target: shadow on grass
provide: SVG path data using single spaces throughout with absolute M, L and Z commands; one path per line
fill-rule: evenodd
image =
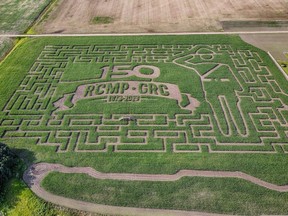
M 0 190 L 0 215 L 3 214 L 5 215 L 9 209 L 13 208 L 16 205 L 25 197 L 29 198 L 29 191 L 26 184 L 23 182 L 22 177 L 24 172 L 30 164 L 37 160 L 36 159 L 34 153 L 26 149 L 10 148 L 11 152 L 15 154 L 16 155 L 15 159 L 13 159 L 15 163 L 12 168 L 12 175 L 10 179 L 8 181 L 4 182 L 3 186 Z M 1 146 L 2 144 L 6 146 L 7 146 L 4 142 L 0 142 Z
M 27 166 L 28 166 L 35 162 L 36 160 L 35 153 L 26 149 L 13 148 L 11 149 L 26 165 Z

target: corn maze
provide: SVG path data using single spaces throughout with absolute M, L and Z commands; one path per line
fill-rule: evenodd
M 55 151 L 61 153 L 69 152 L 159 152 L 182 153 L 196 152 L 223 153 L 288 153 L 288 92 L 277 81 L 266 63 L 257 51 L 236 49 L 228 45 L 197 45 L 46 45 L 30 69 L 25 78 L 1 111 L 4 113 L 0 119 L 0 138 L 9 139 L 25 138 L 36 145 L 47 146 L 55 146 Z

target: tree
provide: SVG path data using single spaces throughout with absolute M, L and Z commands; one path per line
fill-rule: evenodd
M 17 163 L 18 160 L 17 157 L 5 144 L 1 143 L 0 144 L 0 190 L 2 189 L 5 182 L 9 180 L 9 178 L 11 178 L 13 174 L 13 169 Z

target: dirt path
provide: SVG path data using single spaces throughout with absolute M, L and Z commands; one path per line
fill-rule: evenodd
M 288 31 L 281 30 L 277 31 L 278 30 L 274 30 L 272 31 L 252 31 L 230 32 L 192 32 L 170 33 L 169 32 L 163 33 L 94 33 L 86 34 L 88 33 L 78 34 L 73 33 L 69 34 L 63 33 L 41 34 L 0 34 L 0 37 L 16 38 L 19 37 L 81 37 L 79 36 L 83 37 L 104 36 L 155 36 L 180 35 L 178 36 L 185 35 L 264 35 L 269 34 L 274 35 L 278 35 L 284 39 L 282 39 L 283 41 L 288 33 Z
M 235 34 L 239 35 L 244 41 L 253 45 L 268 52 L 268 51 L 278 60 L 287 61 L 287 57 L 285 55 L 288 51 L 288 31 L 283 30 L 279 31 L 274 30 L 272 31 L 252 31 L 230 32 L 193 32 L 171 33 L 113 33 L 108 33 L 76 34 L 63 34 L 59 33 L 51 34 L 35 34 L 31 35 L 21 34 L 4 34 L 0 35 L 0 37 L 12 38 L 23 37 L 77 37 L 110 36 L 143 36 L 156 35 L 154 36 L 181 35 L 235 35 Z
M 215 214 L 196 212 L 184 211 L 140 208 L 120 207 L 96 204 L 66 198 L 49 193 L 40 186 L 41 182 L 47 174 L 53 171 L 57 171 L 63 173 L 81 173 L 86 174 L 96 179 L 140 181 L 176 181 L 185 176 L 192 177 L 201 177 L 224 178 L 239 178 L 269 189 L 281 192 L 288 192 L 288 185 L 282 186 L 275 185 L 261 180 L 259 179 L 241 172 L 215 171 L 182 170 L 173 175 L 157 174 L 139 174 L 105 173 L 99 172 L 89 167 L 75 167 L 71 168 L 58 164 L 40 163 L 30 166 L 25 172 L 23 178 L 24 180 L 35 194 L 47 201 L 70 208 L 92 212 L 96 212 L 104 214 L 139 215 L 163 215 L 167 216 L 171 215 L 175 215 L 179 216 L 184 215 L 218 215 L 220 214 Z
M 286 53 L 287 56 L 288 48 L 288 31 L 280 30 L 281 31 L 274 30 L 272 31 L 246 31 L 236 32 L 230 31 L 232 32 L 193 32 L 171 33 L 103 33 L 81 34 L 63 34 L 59 33 L 51 34 L 36 34 L 32 35 L 20 34 L 4 34 L 0 35 L 0 37 L 12 38 L 23 37 L 78 37 L 107 36 L 145 36 L 154 35 L 158 36 L 165 35 L 233 35 L 237 34 L 246 42 L 251 44 L 259 48 L 271 53 L 277 60 L 287 61 Z

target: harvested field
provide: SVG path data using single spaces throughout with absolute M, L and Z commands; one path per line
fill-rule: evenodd
M 18 34 L 24 33 L 35 20 L 39 15 L 52 0 L 40 0 L 36 1 L 32 0 L 21 0 L 21 2 L 17 0 L 0 0 L 0 34 Z M 13 40 L 8 38 L 0 37 L 0 60 L 12 49 L 13 45 Z
M 13 43 L 12 39 L 4 37 L 0 37 L 0 61 L 3 57 L 4 59 L 5 54 L 9 51 L 8 50 L 12 48 Z
M 50 2 L 50 0 L 40 0 L 36 1 L 30 0 L 21 0 L 21 2 L 16 0 L 1 0 L 0 3 L 0 32 L 1 34 L 6 33 L 23 33 L 33 22 L 45 8 Z
M 288 34 L 242 34 L 241 37 L 244 41 L 253 45 L 268 52 L 269 51 L 277 60 L 286 61 L 287 61 L 287 56 L 284 55 L 288 52 L 288 42 L 287 37 L 288 39 Z
M 286 0 L 248 0 L 244 1 L 228 0 L 220 0 L 216 1 L 212 0 L 131 0 L 73 0 L 65 1 L 61 0 L 58 7 L 51 13 L 47 21 L 40 26 L 39 30 L 48 33 L 58 32 L 69 33 L 122 32 L 176 32 L 217 31 L 222 30 L 222 26 L 221 21 L 255 20 L 258 21 L 284 20 L 288 18 L 288 5 Z M 94 17 L 112 17 L 115 23 L 97 25 L 90 23 Z M 230 23 L 229 28 L 232 28 Z

